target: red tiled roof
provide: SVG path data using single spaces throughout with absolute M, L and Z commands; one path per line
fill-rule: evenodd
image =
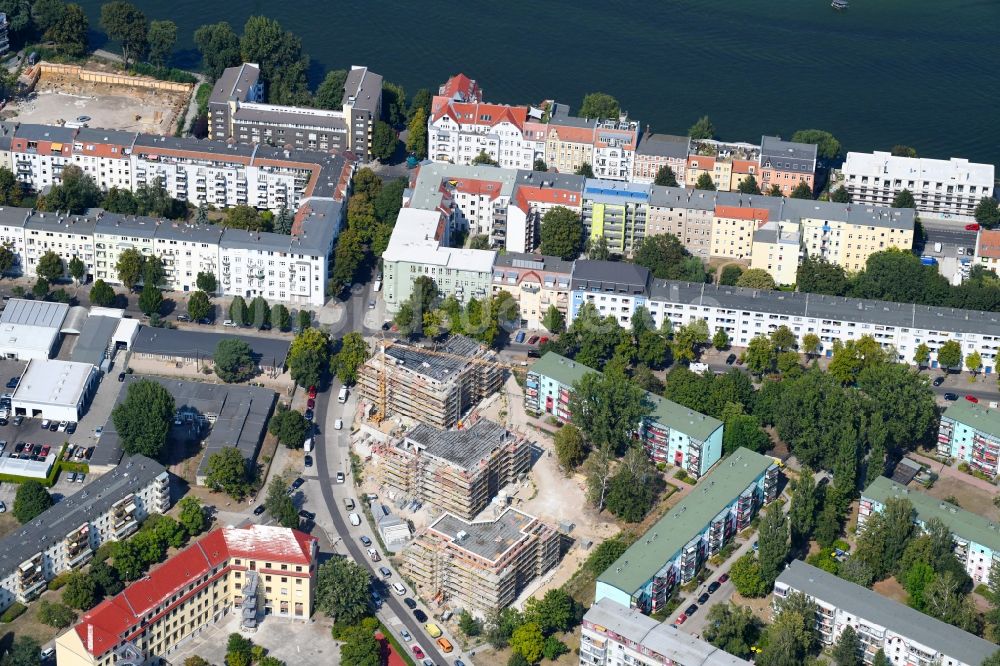
M 492 104 L 467 103 L 455 102 L 445 97 L 437 96 L 432 100 L 432 121 L 437 121 L 446 115 L 459 124 L 472 124 L 483 125 L 491 127 L 503 121 L 511 122 L 521 130 L 527 118 L 527 107 Z
M 521 209 L 527 211 L 531 203 L 547 203 L 578 207 L 581 203 L 581 195 L 579 191 L 548 187 L 544 188 L 532 186 L 520 185 L 517 189 L 517 201 Z M 575 195 L 575 199 L 570 198 Z
M 768 220 L 769 211 L 767 209 L 748 207 L 721 205 L 717 205 L 715 209 L 715 216 L 724 218 L 748 220 L 764 221 Z
M 715 161 L 715 157 L 705 156 L 688 156 L 687 165 L 689 168 L 707 170 L 714 169 Z
M 465 101 L 481 101 L 481 91 L 476 81 L 473 80 L 461 73 L 460 73 L 449 78 L 447 82 L 439 88 L 439 95 L 453 99 L 460 96 Z
M 978 244 L 978 256 L 993 259 L 1000 259 L 1000 230 L 984 230 L 980 232 Z
M 585 128 L 562 125 L 550 123 L 549 134 L 555 134 L 560 141 L 575 143 L 580 143 L 593 144 L 595 140 L 595 130 L 591 127 Z
M 751 169 L 758 166 L 758 162 L 754 160 L 748 160 L 734 159 L 732 162 L 732 172 L 737 173 L 746 174 L 751 173 Z
M 447 178 L 442 181 L 442 187 L 446 189 L 445 185 L 451 185 L 454 190 L 460 192 L 471 195 L 480 196 L 484 195 L 494 199 L 500 194 L 502 187 L 502 183 L 498 181 L 493 181 L 477 179 L 451 179 Z

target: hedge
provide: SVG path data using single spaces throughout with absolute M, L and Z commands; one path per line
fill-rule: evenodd
M 43 479 L 38 478 L 7 474 L 0 474 L 0 482 L 4 481 L 19 484 L 28 481 L 37 481 L 46 487 L 50 487 L 54 485 L 58 476 L 62 472 L 81 472 L 86 474 L 90 472 L 88 463 L 84 462 L 74 462 L 61 460 L 65 450 L 65 443 L 58 449 L 56 461 L 49 473 L 49 475 Z
M 11 622 L 28 610 L 25 605 L 15 602 L 0 616 L 0 622 L 5 623 Z
M 59 590 L 67 584 L 70 578 L 70 572 L 60 574 L 48 582 L 48 590 L 52 591 Z

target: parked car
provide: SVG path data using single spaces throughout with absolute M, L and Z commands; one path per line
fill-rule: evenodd
M 349 521 L 352 526 L 360 526 L 361 522 L 360 516 L 355 512 L 349 513 Z
M 75 483 L 77 474 L 74 472 L 70 472 L 68 476 L 68 481 L 71 483 Z
M 412 652 L 417 659 L 424 659 L 424 653 L 418 644 L 414 644 L 410 647 Z
M 50 425 L 50 421 L 47 419 L 43 419 L 41 423 L 41 427 L 44 431 L 48 429 Z
M 312 421 L 314 416 L 314 411 L 311 409 L 307 409 L 304 414 L 305 418 L 309 421 Z
M 227 319 L 223 322 L 223 327 L 228 327 L 237 328 L 238 326 L 233 320 Z
M 6 507 L 4 503 L 5 502 L 0 501 L 0 513 L 5 513 L 6 511 Z
M 90 460 L 96 448 L 95 446 L 91 446 L 86 449 L 86 451 L 84 457 L 88 460 Z
M 975 396 L 971 395 L 966 395 L 965 398 L 968 401 L 974 403 L 978 403 L 979 399 Z
M 100 426 L 95 429 L 94 434 L 94 438 L 98 439 L 102 436 L 103 432 L 103 426 Z
M 727 357 L 725 361 L 726 365 L 733 365 L 733 364 L 737 359 L 737 355 L 733 353 L 732 353 L 727 356 Z
M 406 590 L 404 586 L 397 582 L 394 582 L 391 587 L 396 594 L 400 596 L 404 596 L 406 594 Z
M 400 634 L 404 641 L 408 643 L 412 640 L 412 638 L 408 631 L 404 628 L 400 630 Z
M 381 576 L 386 579 L 392 577 L 392 571 L 388 568 L 384 566 L 378 568 L 378 570 Z
M 418 608 L 413 610 L 413 614 L 415 619 L 419 622 L 425 622 L 427 619 L 427 615 L 420 609 Z
M 432 622 L 427 622 L 423 627 L 432 638 L 436 638 L 442 635 L 442 631 L 438 625 Z
M 83 483 L 86 477 L 87 476 L 83 473 L 78 473 L 77 475 L 76 482 L 79 483 Z
M 937 387 L 944 383 L 945 379 L 943 376 L 938 376 L 933 380 L 932 385 L 935 387 Z
M 49 425 L 49 431 L 55 432 L 58 429 L 59 423 L 55 421 L 52 421 Z
M 118 380 L 119 382 L 123 382 L 125 381 L 126 373 L 124 372 L 120 372 L 118 376 Z
M 980 225 L 975 223 L 972 223 L 965 225 L 965 230 L 970 231 L 979 231 L 980 229 Z
M 290 487 L 291 490 L 296 490 L 302 486 L 306 482 L 301 477 L 297 477 L 292 483 Z
M 406 606 L 411 610 L 416 609 L 417 605 L 414 599 L 407 597 L 403 600 Z
M 372 545 L 372 541 L 369 537 L 362 535 L 359 540 L 364 546 L 369 547 Z
M 51 449 L 50 445 L 43 445 L 38 455 L 42 457 L 43 458 L 47 457 Z
M 23 442 L 18 442 L 15 446 L 14 452 L 17 453 L 21 453 L 24 449 L 27 443 Z
M 952 392 L 948 392 L 943 395 L 944 400 L 949 401 L 955 401 L 958 399 L 958 395 Z
M 336 474 L 336 482 L 339 483 L 344 483 L 345 481 L 345 476 L 343 471 L 338 471 Z
M 60 421 L 57 428 L 58 432 L 65 432 L 68 426 L 68 421 Z
M 23 417 L 25 416 L 20 414 L 15 416 L 13 423 L 15 426 L 19 426 L 22 424 L 25 417 Z
M 312 456 L 308 455 L 304 455 L 304 467 L 307 468 L 311 468 L 313 465 L 313 460 Z
M 673 624 L 676 625 L 680 625 L 684 623 L 687 619 L 687 615 L 685 613 L 681 613 L 674 622 Z
M 524 342 L 526 335 L 527 334 L 523 331 L 519 331 L 515 336 L 515 340 L 514 338 L 515 343 L 520 344 Z
M 720 582 L 714 581 L 708 585 L 708 589 L 707 587 L 708 594 L 712 594 L 720 588 L 721 586 Z
M 704 592 L 701 596 L 698 597 L 698 603 L 703 605 L 709 601 L 710 596 L 708 592 Z
M 534 335 L 527 340 L 527 344 L 530 345 L 535 345 L 538 341 L 540 336 Z
M 315 386 L 310 386 L 308 390 L 308 397 L 311 398 L 315 398 L 317 394 L 317 390 Z
M 6 440 L 0 440 L 0 454 L 6 448 L 7 442 Z
M 6 388 L 11 389 L 16 389 L 18 385 L 19 381 L 19 377 L 13 377 L 6 383 Z
M 343 421 L 339 418 L 335 420 L 334 426 L 335 430 L 342 430 L 343 426 Z
M 369 300 L 368 309 L 372 309 L 372 310 L 376 308 L 376 302 L 373 298 L 372 300 Z
M 191 320 L 190 316 L 186 315 L 188 314 L 178 314 L 176 319 L 180 322 L 190 322 Z
M 302 518 L 309 520 L 315 520 L 316 516 L 315 512 L 308 511 L 303 509 L 299 511 L 298 515 Z
M 729 574 L 725 573 L 721 575 L 717 581 L 719 584 L 723 584 L 729 580 Z
M 307 401 L 307 408 L 310 409 L 314 409 L 315 407 L 315 399 L 310 397 Z
M 261 515 L 265 512 L 266 508 L 263 504 L 261 504 L 254 509 L 253 513 L 256 517 Z
M 543 336 L 539 338 L 538 345 L 542 345 L 548 342 L 549 341 L 549 337 L 545 336 Z
M 204 325 L 210 324 L 212 323 L 212 319 L 208 317 L 204 317 L 200 319 L 199 318 L 198 323 Z
M 69 422 L 67 426 L 66 431 L 68 434 L 72 434 L 76 432 L 77 426 L 77 422 Z
M 693 615 L 698 610 L 698 606 L 695 604 L 691 604 L 690 606 L 685 609 L 684 614 L 688 616 L 689 617 Z

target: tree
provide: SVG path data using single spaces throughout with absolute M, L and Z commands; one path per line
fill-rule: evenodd
M 799 291 L 839 296 L 847 294 L 849 287 L 849 281 L 843 267 L 829 262 L 824 258 L 806 257 L 802 261 L 797 270 L 796 280 Z
M 974 217 L 977 223 L 987 229 L 992 229 L 1000 224 L 1000 206 L 995 198 L 989 197 L 983 197 L 976 206 L 974 213 Z M 0 184 L 7 180 L 2 170 L 0 170 Z M 5 191 L 8 187 L 0 185 L 0 191 Z
M 281 331 L 286 331 L 290 329 L 291 325 L 291 318 L 288 308 L 282 304 L 278 303 L 271 307 L 270 320 L 273 327 Z
M 633 262 L 649 269 L 657 279 L 681 280 L 693 282 L 704 282 L 706 278 L 704 267 L 701 261 L 690 254 L 677 237 L 672 234 L 667 233 L 647 236 L 640 241 L 633 254 Z
M 194 321 L 198 321 L 208 317 L 212 313 L 213 307 L 206 292 L 200 290 L 194 292 L 188 300 L 187 311 L 188 316 Z
M 862 661 L 860 655 L 862 651 L 860 640 L 857 633 L 852 626 L 848 624 L 842 631 L 835 644 L 832 650 L 832 656 L 837 666 L 862 666 Z
M 226 338 L 219 342 L 214 353 L 213 360 L 215 373 L 225 382 L 234 383 L 246 381 L 256 374 L 256 366 L 252 349 L 248 343 L 236 338 Z
M 607 119 L 618 120 L 620 113 L 620 106 L 617 100 L 610 95 L 600 92 L 594 92 L 586 95 L 583 99 L 579 112 L 579 116 L 588 119 L 592 118 L 602 120 Z
M 750 269 L 743 272 L 735 286 L 753 289 L 766 290 L 774 290 L 776 286 L 774 279 L 765 269 Z
M 499 162 L 492 158 L 485 150 L 481 150 L 479 154 L 471 160 L 470 164 L 476 165 L 499 166 Z
M 982 359 L 980 354 L 977 350 L 966 356 L 965 363 L 966 368 L 974 375 L 977 373 L 982 366 Z
M 551 333 L 562 333 L 565 329 L 565 318 L 562 312 L 558 310 L 554 304 L 550 304 L 543 318 L 541 324 Z
M 487 613 L 486 621 L 484 626 L 487 640 L 495 649 L 502 649 L 508 646 L 511 637 L 515 629 L 525 623 L 521 613 L 512 607 L 498 608 Z
M 843 204 L 851 203 L 852 199 L 848 190 L 841 184 L 830 196 L 830 201 L 837 203 L 845 203 Z
M 896 194 L 893 199 L 892 206 L 894 208 L 907 208 L 916 209 L 916 202 L 911 192 L 907 189 L 903 189 Z
M 311 326 L 312 318 L 312 314 L 309 310 L 303 309 L 298 311 L 297 316 L 297 326 L 300 331 L 304 331 Z
M 317 89 L 314 98 L 314 105 L 317 108 L 341 111 L 344 105 L 345 86 L 349 71 L 342 69 L 328 71 Z
M 340 649 L 340 662 L 346 666 L 378 666 L 382 663 L 381 648 L 372 630 L 362 624 L 347 627 L 340 637 L 342 643 Z M 264 666 L 262 661 L 259 666 Z
M 240 43 L 242 61 L 260 64 L 261 74 L 270 103 L 281 105 L 307 105 L 311 102 L 306 75 L 309 67 L 309 58 L 303 54 L 301 40 L 293 34 L 285 30 L 278 21 L 264 16 L 250 16 L 245 24 Z
M 568 646 L 553 635 L 546 637 L 543 647 L 543 655 L 545 659 L 552 660 L 558 659 L 562 654 L 566 654 L 570 651 Z
M 819 500 L 815 480 L 811 470 L 804 468 L 801 473 L 798 480 L 794 483 L 789 513 L 789 519 L 792 543 L 800 547 L 806 545 L 815 525 L 816 514 L 819 507 Z
M 44 624 L 58 628 L 66 628 L 73 624 L 76 618 L 76 614 L 69 608 L 62 604 L 49 602 L 48 600 L 42 600 L 39 605 L 38 620 Z
M 16 519 L 22 524 L 29 522 L 52 506 L 54 502 L 45 488 L 39 481 L 29 480 L 19 484 L 15 496 L 13 512 Z
M 759 453 L 763 453 L 770 448 L 771 444 L 769 436 L 761 427 L 759 420 L 756 416 L 741 414 L 736 414 L 725 419 L 725 426 L 723 434 L 723 451 L 727 455 L 742 447 Z
M 142 268 L 142 275 L 143 283 L 155 286 L 162 286 L 164 282 L 166 273 L 162 259 L 155 254 L 144 257 Z
M 912 158 L 918 157 L 917 150 L 910 146 L 901 144 L 895 144 L 891 150 L 891 155 Z
M 292 498 L 288 493 L 289 487 L 282 477 L 275 477 L 268 486 L 267 496 L 265 500 L 265 507 L 268 513 L 282 526 L 288 528 L 297 528 L 299 524 L 298 512 Z
M 205 530 L 208 525 L 208 520 L 206 516 L 204 508 L 198 499 L 192 496 L 189 496 L 182 499 L 178 504 L 179 509 L 178 520 L 189 536 L 196 536 Z
M 406 142 L 406 150 L 418 159 L 423 159 L 427 157 L 428 152 L 428 139 L 427 128 L 428 114 L 423 108 L 419 108 L 413 115 L 409 122 L 407 127 L 408 131 Z
M 547 172 L 548 168 L 546 162 L 540 158 L 536 158 L 533 163 L 532 170 L 540 172 Z
M 135 248 L 127 248 L 120 253 L 115 266 L 118 278 L 129 290 L 133 289 L 140 281 L 142 277 L 144 259 L 142 254 Z
M 663 165 L 658 169 L 653 183 L 658 186 L 678 187 L 678 182 L 676 178 L 676 175 L 673 170 L 669 165 Z
M 743 268 L 735 264 L 729 264 L 724 267 L 720 275 L 719 282 L 720 285 L 735 286 L 740 277 L 743 273 Z
M 316 580 L 316 608 L 331 617 L 339 624 L 353 624 L 370 613 L 369 574 L 367 568 L 347 558 L 333 557 L 319 567 Z
M 117 297 L 114 291 L 106 282 L 101 279 L 96 279 L 90 290 L 89 295 L 90 302 L 94 305 L 102 307 L 109 307 L 114 304 Z
M 115 568 L 103 561 L 91 563 L 88 576 L 95 581 L 100 591 L 101 595 L 105 597 L 117 594 L 124 588 L 124 586 Z
M 891 666 L 891 663 L 887 657 L 883 649 L 880 648 L 874 655 L 871 666 Z M 984 662 L 983 666 L 1000 666 L 1000 661 L 995 662 L 987 660 L 987 662 Z
M 222 226 L 230 228 L 242 229 L 255 232 L 271 230 L 271 226 L 258 210 L 250 206 L 241 204 L 226 209 L 224 218 L 221 222 Z
M 373 130 L 371 149 L 372 156 L 376 159 L 382 162 L 387 162 L 395 154 L 398 142 L 395 132 L 390 125 L 382 121 L 376 121 Z
M 937 354 L 937 361 L 941 368 L 946 370 L 950 369 L 961 368 L 963 357 L 960 343 L 954 340 L 948 340 L 939 347 Z
M 35 24 L 43 33 L 57 23 L 64 12 L 66 8 L 66 4 L 61 0 L 35 0 L 31 7 L 31 17 Z
M 592 166 L 589 162 L 584 161 L 580 165 L 575 172 L 575 175 L 582 176 L 588 178 L 595 178 Z
M 248 306 L 248 311 L 249 323 L 255 328 L 259 330 L 269 324 L 270 308 L 263 297 L 258 295 L 252 299 Z
M 302 386 L 320 385 L 329 366 L 330 343 L 328 335 L 322 330 L 314 328 L 306 328 L 294 339 L 290 347 L 288 357 L 288 366 L 292 379 Z
M 463 609 L 459 615 L 458 622 L 460 630 L 468 637 L 474 637 L 479 636 L 482 632 L 482 623 L 474 617 L 467 611 Z
M 715 191 L 717 188 L 711 175 L 707 172 L 702 172 L 699 176 L 695 184 L 695 189 L 710 191 Z
M 148 35 L 150 61 L 155 67 L 163 68 L 167 65 L 172 55 L 177 37 L 177 25 L 171 20 L 154 20 L 149 24 Z
M 238 326 L 244 326 L 248 320 L 248 310 L 246 302 L 242 296 L 237 296 L 231 301 L 228 313 L 230 321 L 231 320 Z
M 86 275 L 87 269 L 86 264 L 75 254 L 68 263 L 68 269 L 71 276 L 77 283 L 80 283 Z
M 65 5 L 57 20 L 44 32 L 44 39 L 57 43 L 57 51 L 72 57 L 79 57 L 85 54 L 88 42 L 87 37 L 89 26 L 89 21 L 86 14 L 80 5 L 73 3 Z
M 352 385 L 357 382 L 359 368 L 369 357 L 370 353 L 362 334 L 357 332 L 352 332 L 347 334 L 342 338 L 339 351 L 331 358 L 331 370 L 344 385 Z
M 548 590 L 542 598 L 532 597 L 527 600 L 524 611 L 524 622 L 533 622 L 538 624 L 543 633 L 547 635 L 571 630 L 577 622 L 577 604 L 571 595 L 561 588 L 557 588 Z
M 145 314 L 150 316 L 159 312 L 163 299 L 161 290 L 152 283 L 145 283 L 140 294 L 138 304 L 141 311 Z
M 761 191 L 756 179 L 752 174 L 750 174 L 741 180 L 738 184 L 738 191 L 744 194 L 759 195 Z
M 631 434 L 638 426 L 642 418 L 651 413 L 653 405 L 644 392 L 632 383 L 622 369 L 615 367 L 602 374 L 594 372 L 585 374 L 574 385 L 574 390 L 570 398 L 569 409 L 575 425 L 579 427 L 591 442 L 621 454 L 626 450 L 631 438 Z
M 761 570 L 761 576 L 768 592 L 772 587 L 775 580 L 786 562 L 789 552 L 789 536 L 788 521 L 779 504 L 773 503 L 765 509 L 759 530 L 759 558 Z
M 576 259 L 580 254 L 583 243 L 583 224 L 578 213 L 562 206 L 555 206 L 544 214 L 541 224 L 541 245 L 540 250 L 541 254 L 557 256 L 568 261 Z
M 401 85 L 388 81 L 384 81 L 382 88 L 382 113 L 383 119 L 393 127 L 402 127 L 406 122 L 408 114 L 406 103 L 406 95 L 405 91 Z
M 110 39 L 121 44 L 124 65 L 127 69 L 130 62 L 142 58 L 148 47 L 148 22 L 144 14 L 135 6 L 124 0 L 113 0 L 101 6 L 100 23 Z
M 761 376 L 772 371 L 776 362 L 776 351 L 772 342 L 769 338 L 759 335 L 750 340 L 744 355 L 747 368 L 751 372 L 757 376 Z
M 803 335 L 801 349 L 808 356 L 817 355 L 821 349 L 821 341 L 818 335 L 814 333 L 807 333 Z
M 768 593 L 769 588 L 763 579 L 760 562 L 751 554 L 747 553 L 740 557 L 732 564 L 729 573 L 734 585 L 741 596 L 749 598 L 763 597 Z
M 202 68 L 210 82 L 220 77 L 225 68 L 237 66 L 241 63 L 240 44 L 239 38 L 228 22 L 221 22 L 201 26 L 194 32 L 194 42 L 202 57 Z
M 662 478 L 653 465 L 645 451 L 640 447 L 632 447 L 627 453 L 625 458 L 609 481 L 605 502 L 606 508 L 617 517 L 628 522 L 640 522 L 652 507 L 663 485 Z
M 114 408 L 111 416 L 125 452 L 130 455 L 140 454 L 153 458 L 157 457 L 165 444 L 170 425 L 175 413 L 175 400 L 160 383 L 147 379 L 143 379 L 129 384 L 125 399 Z
M 273 221 L 273 232 L 284 235 L 289 235 L 291 234 L 294 221 L 293 215 L 289 212 L 287 206 L 282 206 Z
M 275 436 L 290 449 L 298 449 L 302 447 L 311 430 L 311 423 L 298 411 L 280 407 L 274 414 L 269 422 L 268 431 Z
M 799 593 L 792 593 L 781 603 L 781 609 L 772 625 L 769 626 L 762 642 L 764 646 L 755 662 L 761 666 L 797 666 L 806 662 L 806 657 L 817 642 L 817 631 L 815 627 L 815 605 Z
M 49 282 L 45 279 L 41 277 L 37 279 L 32 288 L 32 293 L 37 299 L 42 300 L 48 298 L 50 287 Z
M 433 96 L 430 90 L 426 88 L 421 88 L 414 93 L 410 101 L 410 105 L 407 114 L 410 121 L 416 113 L 418 109 L 423 110 L 426 116 L 430 114 Z
M 791 141 L 799 143 L 809 143 L 817 145 L 818 149 L 818 156 L 823 159 L 832 160 L 840 155 L 842 148 L 841 144 L 831 133 L 821 130 L 810 129 L 806 130 L 799 130 L 792 135 Z
M 238 500 L 243 498 L 250 489 L 250 477 L 247 461 L 236 447 L 225 447 L 210 455 L 207 464 L 206 485 L 214 491 L 221 491 Z
M 673 338 L 673 355 L 677 361 L 693 361 L 699 348 L 710 341 L 706 319 L 699 319 L 684 326 L 679 327 L 675 332 Z
M 693 139 L 698 140 L 704 140 L 713 139 L 716 133 L 714 125 L 707 115 L 698 119 L 695 124 L 690 127 L 688 131 L 688 136 Z
M 537 623 L 533 622 L 528 622 L 514 629 L 510 642 L 511 647 L 514 652 L 524 657 L 529 663 L 534 664 L 540 661 L 543 655 L 544 641 L 544 637 L 541 629 Z
M 183 666 L 211 666 L 211 663 L 202 657 L 198 655 L 193 655 L 186 658 L 183 663 Z
M 976 609 L 972 600 L 962 589 L 962 582 L 949 570 L 938 575 L 927 586 L 924 592 L 924 613 L 974 634 L 980 633 L 982 626 L 982 618 Z
M 745 659 L 752 656 L 752 648 L 756 643 L 760 633 L 761 623 L 752 612 L 749 607 L 736 605 L 730 602 L 715 604 L 710 608 L 704 631 L 704 639 L 717 648 L 737 657 Z
M 918 610 L 923 610 L 925 606 L 925 593 L 928 586 L 935 580 L 935 573 L 933 568 L 930 564 L 923 562 L 916 562 L 903 572 L 900 581 L 908 594 L 907 604 Z
M 39 259 L 35 270 L 36 274 L 50 283 L 54 282 L 63 277 L 64 273 L 64 266 L 62 258 L 57 254 L 51 250 L 45 252 Z
M 793 190 L 791 194 L 791 198 L 798 199 L 813 199 L 813 192 L 811 186 L 805 181 L 800 181 Z
M 71 573 L 63 588 L 62 597 L 64 603 L 73 608 L 80 610 L 87 610 L 93 607 L 98 601 L 98 589 L 97 582 L 91 577 L 77 571 Z

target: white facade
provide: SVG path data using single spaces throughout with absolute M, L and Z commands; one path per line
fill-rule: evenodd
M 530 169 L 535 158 L 534 142 L 524 140 L 523 125 L 524 108 L 520 109 L 523 124 L 517 124 L 511 114 L 518 107 L 506 107 L 499 105 L 454 103 L 452 111 L 428 119 L 429 158 L 437 162 L 448 162 L 467 165 L 483 151 L 503 168 Z M 509 117 L 503 120 L 494 119 L 506 113 Z
M 298 304 L 322 305 L 327 272 L 327 259 L 325 255 L 320 256 L 274 251 L 261 246 L 253 247 L 252 242 L 227 247 L 225 243 L 219 250 L 220 276 L 220 286 L 225 293 L 243 296 L 248 299 L 257 296 L 262 296 L 270 301 L 278 300 Z
M 98 382 L 97 368 L 93 364 L 58 360 L 34 359 L 29 361 L 11 400 L 13 414 L 59 421 L 77 422 L 83 414 L 91 396 L 96 390 Z

